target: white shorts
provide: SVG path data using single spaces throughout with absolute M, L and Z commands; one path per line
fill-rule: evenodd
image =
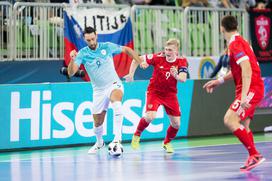
M 103 112 L 103 111 L 108 109 L 110 101 L 110 97 L 113 90 L 118 89 L 120 89 L 124 94 L 124 88 L 122 83 L 120 82 L 116 82 L 109 86 L 110 87 L 103 89 L 105 90 L 98 90 L 93 92 L 93 108 L 92 113 L 95 114 L 99 114 Z

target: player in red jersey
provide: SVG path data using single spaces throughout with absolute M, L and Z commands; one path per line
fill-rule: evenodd
M 154 68 L 153 74 L 148 87 L 147 92 L 146 112 L 145 116 L 141 119 L 139 123 L 132 139 L 131 146 L 135 149 L 139 148 L 140 136 L 143 130 L 148 126 L 150 122 L 156 118 L 156 113 L 159 106 L 163 105 L 170 119 L 171 123 L 167 131 L 167 133 L 163 143 L 163 147 L 167 153 L 173 153 L 174 149 L 170 143 L 171 140 L 175 138 L 180 126 L 180 117 L 181 113 L 177 97 L 177 81 L 185 82 L 187 77 L 187 60 L 182 57 L 178 57 L 179 41 L 175 39 L 171 39 L 166 42 L 165 50 L 157 54 L 152 54 L 141 56 L 145 60 L 142 64 L 152 65 Z M 132 80 L 136 69 L 138 65 L 137 61 L 133 61 L 130 68 L 130 72 L 128 76 L 129 79 Z M 147 65 L 140 65 L 145 66 Z
M 242 171 L 248 171 L 254 168 L 265 160 L 261 154 L 257 151 L 254 142 L 253 135 L 249 127 L 250 123 L 254 115 L 255 109 L 258 104 L 262 99 L 264 94 L 264 86 L 263 81 L 261 77 L 261 72 L 257 60 L 251 47 L 248 42 L 243 39 L 243 37 L 238 34 L 237 28 L 238 24 L 236 18 L 232 16 L 225 16 L 221 21 L 221 31 L 228 44 L 228 54 L 230 58 L 230 65 L 231 71 L 226 75 L 216 80 L 212 80 L 206 83 L 203 87 L 208 93 L 212 93 L 215 87 L 216 87 L 228 80 L 233 79 L 236 87 L 235 94 L 235 99 L 227 111 L 224 117 L 224 123 L 242 143 L 248 151 L 249 156 L 244 166 L 239 169 Z

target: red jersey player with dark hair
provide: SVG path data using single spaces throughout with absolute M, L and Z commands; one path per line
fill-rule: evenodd
M 243 39 L 243 37 L 238 34 L 237 28 L 238 24 L 236 18 L 232 16 L 225 16 L 221 21 L 221 31 L 228 44 L 228 54 L 230 58 L 229 62 L 231 70 L 227 75 L 216 80 L 212 80 L 206 83 L 203 87 L 208 93 L 212 93 L 214 88 L 218 86 L 228 80 L 233 79 L 235 84 L 236 89 L 235 94 L 235 99 L 227 111 L 224 117 L 224 123 L 243 144 L 248 151 L 249 156 L 244 166 L 239 169 L 242 171 L 247 171 L 252 169 L 261 163 L 265 160 L 261 154 L 257 150 L 254 143 L 253 135 L 249 127 L 250 123 L 254 115 L 255 109 L 258 104 L 262 99 L 264 94 L 264 86 L 259 66 L 257 60 L 251 47 L 248 42 Z
M 185 82 L 187 77 L 187 60 L 182 57 L 178 57 L 179 41 L 175 39 L 171 39 L 166 42 L 165 51 L 156 54 L 152 54 L 141 56 L 145 61 L 141 63 L 147 65 L 139 65 L 145 67 L 151 64 L 154 68 L 153 74 L 148 87 L 147 93 L 146 112 L 145 116 L 141 119 L 133 136 L 131 144 L 132 148 L 137 149 L 139 148 L 140 136 L 144 129 L 148 126 L 150 122 L 156 118 L 156 113 L 159 106 L 163 105 L 170 119 L 170 125 L 167 131 L 167 134 L 163 142 L 163 147 L 167 153 L 173 153 L 174 149 L 170 143 L 171 140 L 175 138 L 180 126 L 180 117 L 181 113 L 177 97 L 177 81 Z M 138 64 L 136 61 L 133 61 L 130 68 L 130 72 L 127 78 L 133 81 L 133 77 Z

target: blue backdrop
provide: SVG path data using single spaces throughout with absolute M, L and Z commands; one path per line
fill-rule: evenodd
M 92 143 L 96 140 L 93 131 L 92 104 L 92 89 L 90 83 L 84 82 L 78 83 L 53 83 L 14 85 L 0 85 L 0 121 L 1 125 L 0 130 L 0 149 L 6 149 L 63 145 L 88 143 Z M 124 119 L 123 134 L 123 140 L 130 140 L 135 130 L 137 125 L 145 110 L 145 92 L 149 81 L 138 81 L 130 83 L 124 83 L 125 90 L 125 94 L 123 102 Z M 181 128 L 177 136 L 186 136 L 188 132 L 188 128 L 194 81 L 189 80 L 184 84 L 178 84 L 178 96 L 182 111 Z M 142 139 L 152 139 L 163 138 L 169 125 L 169 120 L 162 106 L 158 111 L 157 117 L 143 134 Z M 107 114 L 104 129 L 104 139 L 108 142 L 112 140 L 113 136 L 113 128 L 114 126 L 111 107 Z

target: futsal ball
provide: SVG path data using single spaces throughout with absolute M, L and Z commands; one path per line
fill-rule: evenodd
M 108 151 L 109 155 L 114 156 L 121 156 L 123 152 L 123 148 L 121 144 L 117 142 L 111 142 L 108 146 Z

